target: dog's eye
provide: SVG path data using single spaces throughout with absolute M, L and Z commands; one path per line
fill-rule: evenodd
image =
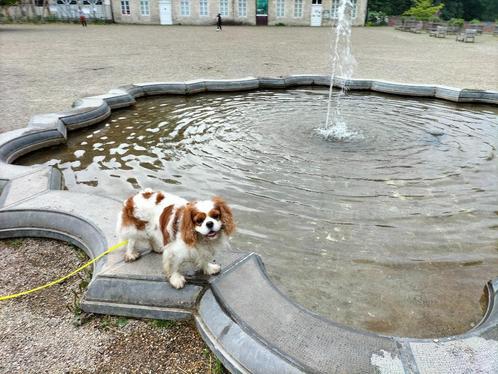
M 195 219 L 195 223 L 198 225 L 201 225 L 203 223 L 204 219 L 201 217 L 199 217 Z
M 219 213 L 214 213 L 216 214 L 212 214 L 211 217 L 214 219 L 219 219 L 220 215 Z

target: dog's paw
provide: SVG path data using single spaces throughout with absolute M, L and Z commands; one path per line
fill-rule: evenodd
M 212 263 L 208 263 L 205 269 L 204 268 L 204 273 L 208 275 L 214 275 L 219 273 L 221 269 L 221 266 L 217 264 Z
M 152 250 L 155 252 L 160 254 L 164 252 L 164 248 L 163 246 L 159 247 L 155 246 L 152 246 Z
M 131 262 L 136 260 L 140 257 L 140 253 L 138 251 L 135 251 L 131 252 L 126 252 L 124 256 L 125 263 L 126 262 Z
M 184 276 L 178 273 L 173 273 L 169 279 L 169 283 L 172 284 L 170 285 L 177 289 L 180 289 L 184 287 L 186 281 Z

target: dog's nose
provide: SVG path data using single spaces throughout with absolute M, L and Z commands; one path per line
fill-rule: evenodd
M 213 226 L 213 222 L 212 221 L 208 221 L 206 224 L 207 228 L 211 229 Z

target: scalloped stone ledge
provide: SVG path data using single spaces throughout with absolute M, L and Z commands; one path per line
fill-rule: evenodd
M 149 318 L 172 319 L 194 318 L 204 340 L 229 370 L 235 373 L 298 373 L 305 372 L 328 373 L 334 372 L 357 373 L 456 373 L 473 372 L 498 373 L 498 277 L 487 284 L 488 308 L 479 326 L 461 335 L 431 340 L 382 336 L 356 330 L 316 315 L 293 302 L 276 288 L 267 276 L 262 260 L 256 254 L 226 253 L 219 260 L 224 271 L 217 277 L 208 278 L 192 273 L 188 274 L 189 284 L 180 291 L 172 289 L 163 278 L 160 255 L 149 253 L 133 263 L 122 262 L 123 247 L 98 261 L 94 266 L 93 278 L 82 301 L 82 308 L 89 312 Z M 98 123 L 108 117 L 112 110 L 133 105 L 136 99 L 148 95 L 187 95 L 205 92 L 231 92 L 261 89 L 282 89 L 309 85 L 330 86 L 331 77 L 320 75 L 293 75 L 286 77 L 247 78 L 231 80 L 195 80 L 184 82 L 150 82 L 119 87 L 106 94 L 78 99 L 68 111 L 33 116 L 26 128 L 0 134 L 0 238 L 25 236 L 53 238 L 68 241 L 82 248 L 92 259 L 117 241 L 114 232 L 115 218 L 121 207 L 121 202 L 107 197 L 63 191 L 62 175 L 56 168 L 11 165 L 16 158 L 40 148 L 67 141 L 68 131 Z M 364 90 L 414 97 L 431 97 L 456 102 L 498 104 L 498 91 L 460 89 L 442 86 L 406 84 L 372 80 L 334 78 L 334 86 L 355 90 Z

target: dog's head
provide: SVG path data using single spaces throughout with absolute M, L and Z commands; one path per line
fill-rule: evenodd
M 215 197 L 209 200 L 188 203 L 184 210 L 181 229 L 183 238 L 186 243 L 191 246 L 195 245 L 199 239 L 211 240 L 215 240 L 219 238 L 223 232 L 227 235 L 231 235 L 235 229 L 232 212 L 229 206 L 225 203 L 223 199 L 219 197 Z

